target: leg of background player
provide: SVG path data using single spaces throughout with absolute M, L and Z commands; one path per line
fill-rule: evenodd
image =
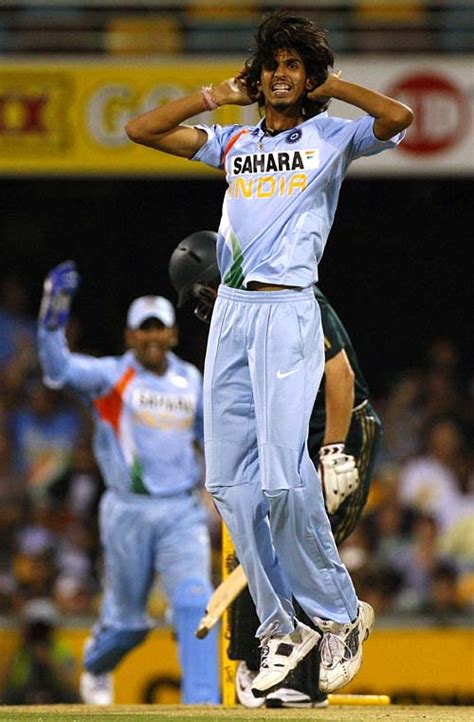
M 81 696 L 86 703 L 103 705 L 113 703 L 113 685 L 111 673 L 128 652 L 143 641 L 153 624 L 146 614 L 147 599 L 153 578 L 153 531 L 142 517 L 144 506 L 126 501 L 110 489 L 102 497 L 100 508 L 100 520 L 101 542 L 104 549 L 106 583 L 101 611 L 100 620 L 86 644 L 84 652 L 84 672 L 81 677 Z
M 166 596 L 171 602 L 172 622 L 177 638 L 182 677 L 181 688 L 181 701 L 185 704 L 216 704 L 220 702 L 217 630 L 212 631 L 204 640 L 197 639 L 194 632 L 203 614 L 212 591 L 210 576 L 210 544 L 205 512 L 197 494 L 193 494 L 175 501 L 171 498 L 162 502 L 166 507 L 167 516 L 170 521 L 156 537 L 155 562 L 157 571 L 160 576 Z

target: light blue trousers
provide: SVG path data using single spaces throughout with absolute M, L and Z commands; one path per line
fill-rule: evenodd
M 105 586 L 100 618 L 85 656 L 85 667 L 95 675 L 113 670 L 130 649 L 142 642 L 148 631 L 154 624 L 147 614 L 147 603 L 156 573 L 160 575 L 161 582 L 172 609 L 172 622 L 177 636 L 182 675 L 181 698 L 184 704 L 220 703 L 217 637 L 212 631 L 205 640 L 197 640 L 194 632 L 203 614 L 212 591 L 210 575 L 210 541 L 205 510 L 196 492 L 161 498 L 132 494 L 121 494 L 109 489 L 102 497 L 100 512 L 100 526 L 105 565 Z
M 237 555 L 245 570 L 261 624 L 256 634 L 261 637 L 271 629 L 282 635 L 292 631 L 294 614 L 291 597 L 295 597 L 307 614 L 341 622 L 353 621 L 357 612 L 357 600 L 351 579 L 340 560 L 325 509 L 320 482 L 307 450 L 308 423 L 324 368 L 323 337 L 319 309 L 311 289 L 268 292 L 237 290 L 221 285 L 213 314 L 207 350 L 204 378 L 204 411 L 206 466 L 206 484 L 233 539 Z

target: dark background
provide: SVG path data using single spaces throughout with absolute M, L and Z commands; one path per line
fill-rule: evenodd
M 450 337 L 458 344 L 466 366 L 472 367 L 473 349 L 469 341 L 472 324 L 472 274 L 471 267 L 473 183 L 468 179 L 416 179 L 346 179 L 341 193 L 339 208 L 320 268 L 320 284 L 343 319 L 355 343 L 362 366 L 375 395 L 383 394 L 396 371 L 422 364 L 428 343 L 438 337 Z M 124 317 L 130 301 L 136 296 L 154 292 L 177 300 L 167 278 L 167 261 L 178 241 L 195 230 L 207 229 L 217 230 L 225 184 L 223 180 L 181 179 L 168 180 L 44 179 L 0 180 L 0 249 L 1 274 L 18 273 L 30 291 L 30 311 L 36 314 L 43 277 L 51 266 L 70 257 L 76 261 L 82 276 L 82 285 L 73 310 L 82 323 L 81 345 L 102 354 L 121 352 Z M 190 307 L 177 313 L 181 333 L 179 353 L 201 367 L 207 330 L 194 318 Z

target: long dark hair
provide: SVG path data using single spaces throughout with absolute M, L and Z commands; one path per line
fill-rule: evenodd
M 262 69 L 275 67 L 275 54 L 281 50 L 294 50 L 301 56 L 308 76 L 314 80 L 314 88 L 324 83 L 334 63 L 334 56 L 328 41 L 326 31 L 317 27 L 308 18 L 292 15 L 287 10 L 278 10 L 262 18 L 256 32 L 256 49 L 246 62 L 240 77 L 244 82 L 249 96 L 257 101 L 261 107 L 265 101 L 259 93 L 258 86 L 261 76 Z M 310 101 L 306 97 L 303 101 L 303 113 L 305 117 L 311 117 L 325 110 L 329 103 L 322 101 Z

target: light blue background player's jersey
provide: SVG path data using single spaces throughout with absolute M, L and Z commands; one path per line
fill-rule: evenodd
M 229 187 L 225 195 L 217 242 L 217 254 L 221 277 L 227 286 L 242 288 L 251 280 L 306 288 L 317 280 L 317 270 L 334 217 L 341 185 L 349 164 L 358 157 L 371 155 L 396 146 L 403 137 L 403 132 L 388 141 L 379 141 L 373 134 L 374 118 L 366 115 L 351 121 L 323 113 L 273 137 L 263 133 L 262 122 L 255 126 L 197 126 L 208 133 L 208 140 L 192 159 L 225 170 Z
M 116 490 L 166 496 L 193 488 L 200 478 L 200 466 L 193 443 L 195 439 L 202 441 L 202 379 L 198 369 L 171 353 L 167 353 L 168 367 L 166 373 L 160 376 L 148 371 L 138 363 L 131 351 L 122 356 L 98 358 L 69 352 L 62 330 L 48 331 L 40 328 L 38 332 L 39 350 L 46 384 L 54 388 L 65 387 L 75 392 L 92 406 L 95 422 L 94 451 L 106 484 Z

